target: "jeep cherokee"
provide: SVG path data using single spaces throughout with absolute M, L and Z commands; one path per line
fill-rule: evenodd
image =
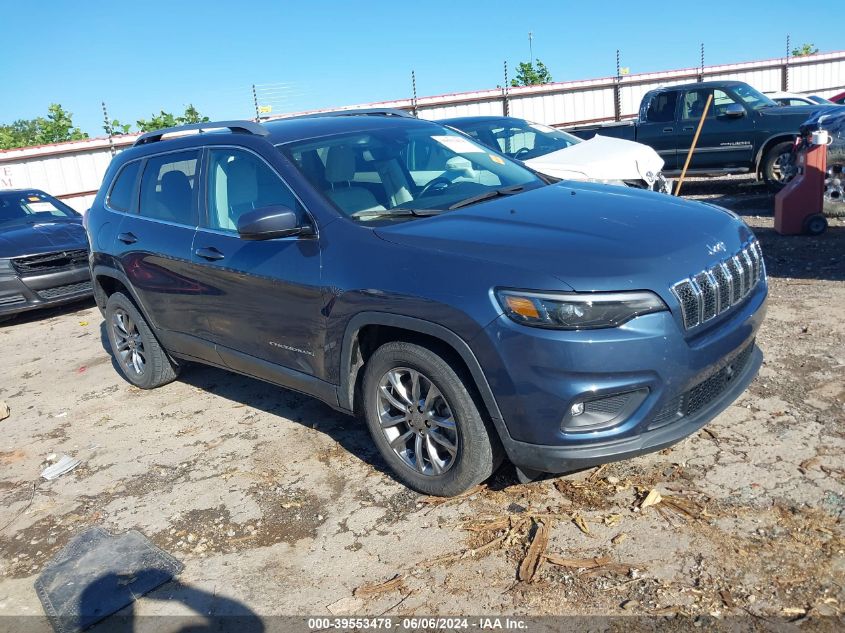
M 309 394 L 344 412 L 362 415 L 382 456 L 402 483 L 427 494 L 455 495 L 486 479 L 507 455 L 522 481 L 634 456 L 671 445 L 703 426 L 739 396 L 756 374 L 762 358 L 754 340 L 764 314 L 767 284 L 761 249 L 750 229 L 735 214 L 713 205 L 685 201 L 652 192 L 565 181 L 552 185 L 503 155 L 441 125 L 408 117 L 369 112 L 356 116 L 314 116 L 263 123 L 237 122 L 204 123 L 145 134 L 112 161 L 88 218 L 95 296 L 105 318 L 110 347 L 127 381 L 146 389 L 172 381 L 186 361 L 205 363 Z

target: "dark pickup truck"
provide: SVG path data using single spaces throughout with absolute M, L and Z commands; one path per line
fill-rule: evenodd
M 781 185 L 791 161 L 791 150 L 801 124 L 817 111 L 828 108 L 837 113 L 843 106 L 780 106 L 744 82 L 734 81 L 713 81 L 666 87 L 650 91 L 643 97 L 637 119 L 610 124 L 575 127 L 567 131 L 587 140 L 598 134 L 632 140 L 648 145 L 655 149 L 665 161 L 664 173 L 679 172 L 682 168 L 709 95 L 714 96 L 687 173 L 702 175 L 752 172 L 776 189 Z

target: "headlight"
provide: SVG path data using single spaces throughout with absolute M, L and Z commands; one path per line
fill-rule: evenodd
M 617 327 L 640 315 L 668 310 L 664 302 L 656 294 L 646 291 L 606 293 L 540 293 L 515 290 L 496 290 L 496 296 L 501 306 L 509 317 L 516 322 L 530 326 L 555 329 L 575 330 Z
M 7 272 L 12 271 L 11 259 L 7 258 L 0 258 L 0 274 Z

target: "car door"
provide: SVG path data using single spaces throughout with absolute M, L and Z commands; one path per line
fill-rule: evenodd
M 677 161 L 677 136 L 676 115 L 678 96 L 678 91 L 657 91 L 646 97 L 647 101 L 644 105 L 639 122 L 637 124 L 637 141 L 654 148 L 664 161 L 664 171 L 670 171 L 676 169 Z
M 755 123 L 752 114 L 741 101 L 725 90 L 709 88 L 686 90 L 680 104 L 680 127 L 678 161 L 681 167 L 685 161 L 708 98 L 712 93 L 713 97 L 695 150 L 690 163 L 689 169 L 724 169 L 747 168 L 752 159 Z M 729 107 L 741 107 L 742 116 L 731 115 Z
M 303 223 L 313 223 L 296 196 L 268 162 L 250 150 L 232 147 L 211 147 L 206 150 L 204 166 L 206 199 L 192 254 L 192 276 L 198 285 L 212 290 L 204 296 L 204 308 L 211 334 L 223 359 L 232 366 L 234 357 L 229 351 L 313 375 L 319 374 L 324 326 L 322 310 L 320 247 L 317 237 L 291 237 L 253 241 L 241 239 L 236 230 L 238 218 L 246 212 L 274 205 L 282 205 L 295 211 Z M 237 369 L 253 373 L 241 356 Z
M 136 209 L 123 214 L 114 243 L 115 256 L 151 323 L 166 336 L 168 332 L 193 333 L 204 328 L 201 314 L 195 310 L 197 297 L 203 292 L 190 277 L 192 245 L 198 222 L 198 174 L 199 150 L 189 150 L 164 153 L 152 156 L 143 161 Z

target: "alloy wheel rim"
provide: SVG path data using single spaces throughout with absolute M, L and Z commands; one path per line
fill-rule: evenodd
M 136 324 L 126 311 L 117 308 L 113 315 L 111 325 L 115 340 L 116 352 L 124 368 L 138 376 L 143 375 L 146 364 L 146 353 L 141 335 Z
M 417 370 L 405 367 L 397 367 L 386 372 L 379 382 L 377 403 L 380 428 L 392 450 L 409 469 L 426 476 L 438 476 L 448 471 L 455 463 L 460 447 L 455 419 L 450 406 L 444 395 L 427 376 Z
M 780 154 L 772 164 L 772 174 L 775 178 L 775 180 L 781 183 L 785 183 L 791 179 L 784 168 L 790 161 L 790 152 L 785 152 Z

